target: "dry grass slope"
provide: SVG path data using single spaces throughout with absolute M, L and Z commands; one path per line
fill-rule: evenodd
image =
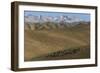
M 80 25 L 73 27 L 64 29 L 60 29 L 44 30 L 30 30 L 32 29 L 26 30 L 26 29 L 24 30 L 25 34 L 24 33 L 25 40 L 24 38 L 25 42 L 24 46 L 25 48 L 25 52 L 24 50 L 25 57 L 25 61 L 29 61 L 44 60 L 48 60 L 63 59 L 76 59 L 89 58 L 90 56 L 90 48 L 89 46 L 90 42 L 89 38 L 90 40 L 90 26 L 88 25 Z M 74 54 L 73 54 L 73 50 L 77 49 L 78 47 L 79 49 L 79 51 Z M 66 51 L 67 53 L 67 54 L 63 54 L 63 51 Z M 72 53 L 72 54 L 68 54 L 69 51 L 70 48 L 70 53 Z M 60 53 L 61 55 L 59 56 L 59 53 L 56 52 L 60 52 L 62 53 Z M 56 57 L 55 54 L 55 52 L 56 53 Z M 53 53 L 53 57 L 52 55 Z

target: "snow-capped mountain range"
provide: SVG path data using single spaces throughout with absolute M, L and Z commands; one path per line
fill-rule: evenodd
M 41 15 L 37 16 L 25 16 L 25 22 L 35 23 L 39 23 L 50 22 L 56 22 L 54 23 L 64 22 L 68 23 L 79 22 L 83 20 L 79 18 L 74 16 L 67 16 L 63 15 L 54 17 L 52 16 L 44 16 Z
M 41 16 L 25 16 L 25 20 L 24 18 L 25 22 L 25 29 L 32 29 L 33 30 L 38 29 L 36 30 L 40 29 L 38 30 L 45 29 L 57 29 L 58 28 L 63 29 L 67 27 L 73 27 L 77 25 L 80 25 L 80 23 L 82 27 L 83 25 L 86 26 L 88 26 L 83 24 L 90 24 L 90 22 L 85 21 L 81 21 L 83 20 L 76 17 L 72 16 L 74 17 L 66 16 L 62 16 L 64 15 L 55 17 L 49 16 L 43 16 L 39 15 Z

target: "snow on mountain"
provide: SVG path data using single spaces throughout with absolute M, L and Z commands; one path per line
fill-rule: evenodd
M 79 18 L 74 16 L 65 16 L 63 15 L 55 17 L 49 16 L 44 16 L 38 15 L 40 16 L 25 16 L 25 20 L 24 18 L 25 22 L 25 29 L 29 29 L 33 30 L 38 29 L 38 30 L 45 29 L 49 29 L 47 30 L 51 29 L 55 29 L 60 28 L 60 29 L 68 27 L 72 27 L 78 25 L 82 24 L 80 25 L 87 24 L 91 24 L 89 22 L 83 21 L 81 21 L 83 20 Z
M 79 18 L 74 16 L 65 16 L 63 15 L 55 17 L 49 16 L 44 16 L 38 15 L 40 16 L 25 16 L 25 22 L 36 23 L 49 22 L 56 22 L 54 23 L 64 22 L 68 23 L 79 22 L 83 20 Z

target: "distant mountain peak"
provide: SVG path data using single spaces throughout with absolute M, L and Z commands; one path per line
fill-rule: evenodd
M 25 22 L 35 23 L 39 22 L 37 23 L 49 22 L 53 22 L 58 23 L 63 21 L 64 22 L 70 23 L 75 22 L 79 22 L 83 20 L 78 17 L 74 16 L 70 16 L 64 15 L 58 16 L 52 17 L 54 16 L 45 16 L 39 15 L 37 16 L 33 15 L 35 16 L 32 15 L 30 16 L 25 16 Z

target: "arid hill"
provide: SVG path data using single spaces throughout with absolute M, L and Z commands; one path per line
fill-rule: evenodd
M 78 23 L 76 26 L 76 22 L 74 25 L 74 23 L 70 25 L 69 24 L 61 23 L 57 24 L 57 23 L 46 22 L 48 23 L 41 23 L 43 24 L 37 23 L 33 24 L 35 23 L 29 24 L 31 23 L 25 23 L 24 36 L 25 41 L 24 39 L 25 45 L 24 43 L 25 51 L 24 50 L 25 57 L 25 61 L 29 61 L 42 60 L 47 60 L 64 59 L 78 59 L 89 58 L 90 56 L 90 44 L 89 46 L 90 42 L 90 25 L 89 23 L 85 24 L 87 23 Z M 72 54 L 64 54 L 61 52 L 65 51 L 68 53 L 69 49 L 71 49 L 71 51 L 70 51 Z M 74 54 L 73 54 L 73 50 L 75 50 L 76 49 L 80 50 Z M 55 52 L 58 55 L 55 57 L 53 57 L 52 56 L 53 53 L 55 56 Z M 60 52 L 59 51 L 62 53 L 61 54 L 59 57 L 59 53 L 56 52 Z

